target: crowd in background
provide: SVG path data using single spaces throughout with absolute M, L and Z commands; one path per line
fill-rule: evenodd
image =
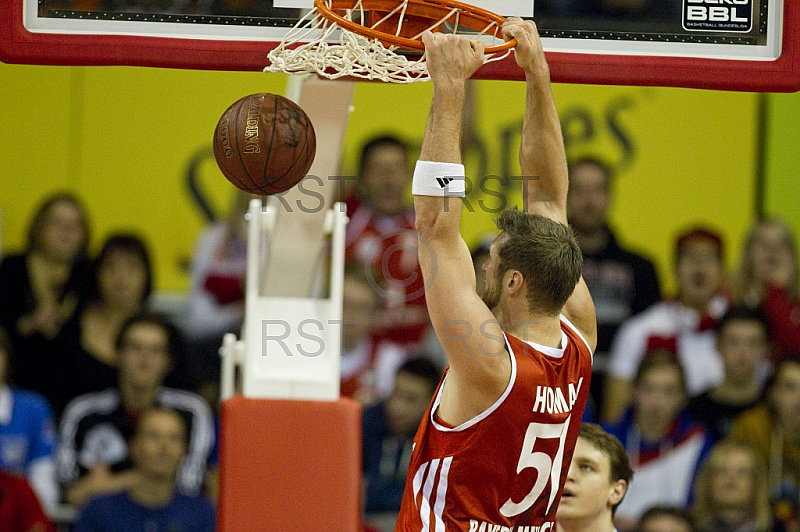
M 219 347 L 223 333 L 240 331 L 244 314 L 246 193 L 236 194 L 229 215 L 205 228 L 197 243 L 187 304 L 183 311 L 169 315 L 152 313 L 153 269 L 147 242 L 129 230 L 110 234 L 92 254 L 89 216 L 78 198 L 62 192 L 47 199 L 31 218 L 25 250 L 3 257 L 0 270 L 0 530 L 30 530 L 37 522 L 50 531 L 48 516 L 61 516 L 64 502 L 77 510 L 76 531 L 129 530 L 144 520 L 182 530 L 213 530 L 217 475 Z M 726 244 L 712 226 L 689 227 L 675 238 L 673 269 L 677 290 L 665 298 L 653 263 L 625 247 L 607 220 L 613 194 L 613 171 L 599 159 L 585 158 L 570 162 L 569 218 L 584 255 L 583 274 L 597 308 L 598 334 L 590 401 L 583 419 L 598 422 L 623 443 L 635 475 L 614 517 L 619 532 L 667 530 L 757 532 L 800 531 L 800 306 L 796 241 L 786 225 L 776 218 L 758 221 L 746 236 L 737 272 L 724 271 Z M 410 175 L 408 146 L 388 135 L 365 144 L 355 189 L 348 191 L 341 372 L 341 392 L 364 403 L 363 454 L 365 530 L 391 530 L 400 502 L 414 433 L 436 389 L 445 364 L 443 353 L 430 329 L 417 259 L 413 212 L 407 199 Z M 482 291 L 488 241 L 473 251 L 478 291 Z

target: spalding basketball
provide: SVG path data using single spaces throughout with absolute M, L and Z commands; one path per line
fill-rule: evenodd
M 289 189 L 305 177 L 314 159 L 316 148 L 316 139 L 313 126 L 305 112 L 293 102 L 281 96 L 267 93 L 248 95 L 234 103 L 224 112 L 216 127 L 213 145 L 216 160 L 225 177 L 237 187 L 249 193 L 267 195 L 279 193 Z

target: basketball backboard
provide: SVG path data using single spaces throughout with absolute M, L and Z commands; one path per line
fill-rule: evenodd
M 787 0 L 534 0 L 478 0 L 481 6 L 505 15 L 533 16 L 541 32 L 554 82 L 675 86 L 754 91 L 794 91 L 800 89 L 800 32 L 790 30 L 800 22 L 800 4 Z M 74 65 L 128 65 L 225 70 L 261 70 L 267 65 L 266 55 L 299 18 L 310 1 L 306 0 L 0 0 L 0 60 L 11 63 Z M 522 73 L 509 58 L 483 67 L 475 77 L 493 79 L 522 79 Z

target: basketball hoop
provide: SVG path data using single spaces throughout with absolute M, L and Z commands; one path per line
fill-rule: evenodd
M 485 50 L 485 63 L 505 58 L 516 43 L 513 39 L 505 42 L 501 29 L 504 18 L 492 12 L 454 0 L 315 0 L 314 6 L 286 35 L 279 45 L 267 54 L 271 64 L 264 71 L 298 74 L 314 73 L 332 79 L 350 77 L 399 83 L 429 80 L 421 36 L 424 31 L 458 33 L 481 38 L 487 43 Z

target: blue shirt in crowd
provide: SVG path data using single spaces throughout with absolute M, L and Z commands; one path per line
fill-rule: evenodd
M 28 474 L 31 464 L 38 459 L 55 457 L 55 431 L 53 417 L 49 406 L 43 397 L 35 393 L 5 386 L 0 386 L 0 468 L 20 474 L 24 476 Z
M 74 532 L 215 532 L 215 509 L 209 500 L 202 496 L 189 496 L 177 494 L 167 506 L 159 508 L 148 508 L 132 500 L 127 492 L 98 497 L 90 501 L 82 511 L 74 528 Z

